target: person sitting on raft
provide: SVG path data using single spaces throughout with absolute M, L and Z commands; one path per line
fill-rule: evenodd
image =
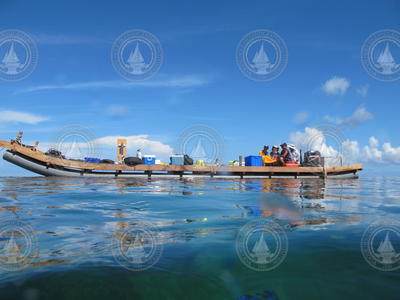
M 272 158 L 270 154 L 268 154 L 268 150 L 269 148 L 266 144 L 262 150 L 261 149 L 259 154 L 262 156 L 263 166 L 272 165 L 276 163 L 276 158 Z
M 282 150 L 279 156 L 279 163 L 281 166 L 285 166 L 285 163 L 293 160 L 292 157 L 291 153 L 288 148 L 286 143 L 284 143 L 280 145 L 282 149 Z
M 279 146 L 275 145 L 272 148 L 272 149 L 270 154 L 271 158 L 275 159 L 277 161 L 279 157 Z
M 269 146 L 265 145 L 264 146 L 264 147 L 261 151 L 260 149 L 259 155 L 264 156 L 264 155 L 268 155 Z

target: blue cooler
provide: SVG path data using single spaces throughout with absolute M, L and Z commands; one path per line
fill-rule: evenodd
M 142 159 L 144 164 L 149 165 L 155 165 L 156 158 L 155 155 L 144 155 Z
M 184 165 L 184 155 L 173 155 L 170 157 L 171 165 Z
M 245 157 L 245 166 L 262 166 L 262 157 L 257 155 L 258 156 L 249 156 Z
M 89 163 L 100 163 L 101 160 L 98 158 L 85 157 L 84 160 L 84 162 Z

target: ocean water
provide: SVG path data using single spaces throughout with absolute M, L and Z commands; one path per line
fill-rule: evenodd
M 400 299 L 400 228 L 396 225 L 400 217 L 400 177 L 362 177 L 358 179 L 262 179 L 160 178 L 104 179 L 31 177 L 27 178 L 0 177 L 0 299 L 279 299 Z

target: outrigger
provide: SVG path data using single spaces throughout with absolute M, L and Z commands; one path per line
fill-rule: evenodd
M 22 131 L 16 138 L 10 141 L 0 140 L 0 147 L 7 149 L 3 155 L 3 159 L 9 162 L 33 172 L 45 176 L 82 177 L 128 177 L 144 175 L 149 177 L 154 176 L 163 176 L 170 175 L 182 177 L 184 176 L 239 177 L 239 178 L 250 177 L 272 178 L 273 177 L 290 177 L 294 178 L 303 177 L 316 177 L 323 178 L 340 176 L 344 175 L 347 177 L 358 177 L 357 173 L 364 167 L 360 164 L 356 164 L 341 166 L 325 167 L 321 166 L 309 167 L 304 166 L 294 167 L 268 166 L 218 166 L 210 165 L 206 166 L 188 165 L 164 165 L 158 164 L 154 165 L 140 164 L 133 166 L 125 164 L 123 159 L 126 154 L 126 140 L 118 140 L 117 163 L 102 163 L 86 162 L 60 157 L 54 157 L 43 152 L 38 149 L 39 142 L 36 142 L 34 146 L 26 145 L 21 143 Z

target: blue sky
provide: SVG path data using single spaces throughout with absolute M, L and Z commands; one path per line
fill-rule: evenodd
M 362 67 L 360 57 L 361 47 L 370 34 L 383 29 L 400 30 L 400 2 L 395 0 L 377 1 L 221 1 L 89 1 L 4 1 L 0 3 L 1 30 L 18 29 L 26 32 L 36 40 L 39 54 L 38 66 L 28 78 L 15 82 L 0 81 L 0 139 L 10 140 L 20 130 L 24 130 L 26 141 L 50 142 L 57 130 L 71 124 L 80 124 L 91 128 L 97 137 L 146 135 L 144 139 L 172 147 L 182 130 L 194 124 L 205 124 L 214 128 L 224 137 L 225 161 L 235 159 L 240 155 L 256 154 L 263 144 L 278 144 L 289 139 L 295 133 L 328 122 L 340 126 L 346 139 L 357 142 L 362 160 L 364 146 L 369 146 L 370 156 L 364 163 L 371 166 L 371 170 L 392 170 L 397 172 L 400 161 L 399 105 L 400 81 L 384 82 L 372 78 Z M 111 48 L 115 39 L 129 29 L 143 29 L 157 36 L 163 47 L 164 61 L 159 72 L 153 77 L 141 83 L 131 85 L 113 69 L 111 62 Z M 275 32 L 285 41 L 289 55 L 288 65 L 282 74 L 274 80 L 263 82 L 250 81 L 240 71 L 236 64 L 235 53 L 238 43 L 245 34 L 255 29 L 267 29 Z M 0 167 L 2 175 L 28 174 L 2 161 Z M 374 163 L 377 150 L 384 156 L 379 163 Z M 378 148 L 371 146 L 371 136 L 380 142 Z M 331 90 L 322 88 L 330 81 L 335 86 Z M 390 147 L 382 148 L 384 142 L 390 143 Z M 394 48 L 394 56 L 400 53 Z M 28 114 L 21 117 L 20 112 Z

